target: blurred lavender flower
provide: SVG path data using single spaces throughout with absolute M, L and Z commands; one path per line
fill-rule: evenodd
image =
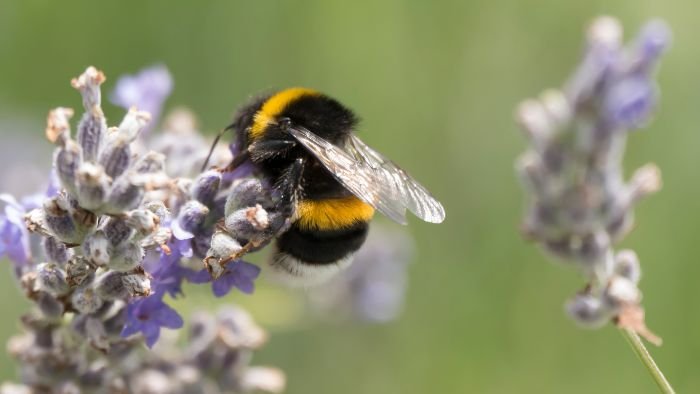
M 151 122 L 145 129 L 146 132 L 151 130 L 157 123 L 160 117 L 165 101 L 171 94 L 173 87 L 173 81 L 169 71 L 164 65 L 156 65 L 144 69 L 133 75 L 126 75 L 119 78 L 111 95 L 110 100 L 115 104 L 127 109 L 135 107 L 142 111 L 148 112 L 152 117 Z
M 342 316 L 351 317 L 370 322 L 383 323 L 393 320 L 398 317 L 402 310 L 407 283 L 407 269 L 413 254 L 412 241 L 404 232 L 391 231 L 378 225 L 373 225 L 365 243 L 356 254 L 352 265 L 326 283 L 308 290 L 310 306 L 324 317 L 338 318 Z
M 588 31 L 587 48 L 582 61 L 563 91 L 551 90 L 544 92 L 540 98 L 525 101 L 518 107 L 517 118 L 532 146 L 518 159 L 517 170 L 531 201 L 523 226 L 524 233 L 551 254 L 572 263 L 582 271 L 588 280 L 586 287 L 568 303 L 567 308 L 571 316 L 582 325 L 598 327 L 613 319 L 622 327 L 634 330 L 656 344 L 661 341 L 645 327 L 640 292 L 637 287 L 640 276 L 639 263 L 633 251 L 614 252 L 613 247 L 632 227 L 634 205 L 642 198 L 658 190 L 661 186 L 660 173 L 656 166 L 649 164 L 637 170 L 628 183 L 623 180 L 622 161 L 625 143 L 630 131 L 647 123 L 657 105 L 658 95 L 653 73 L 660 56 L 670 41 L 670 32 L 664 22 L 652 21 L 645 25 L 635 42 L 622 47 L 622 29 L 618 21 L 609 17 L 600 17 L 593 22 Z
M 198 129 L 197 120 L 195 116 L 189 109 L 177 108 L 165 117 L 163 127 L 163 132 L 153 136 L 150 146 L 155 150 L 162 153 L 168 157 L 177 157 L 178 160 L 167 160 L 165 170 L 167 174 L 173 177 L 189 177 L 199 173 L 211 146 L 211 141 L 205 138 Z M 215 147 L 210 163 L 215 166 L 223 167 L 231 161 L 232 156 L 230 151 L 223 145 Z
M 26 207 L 18 203 L 12 196 L 5 194 L 0 194 L 0 202 L 5 203 L 4 215 L 0 215 L 0 258 L 5 255 L 17 264 L 25 264 L 29 261 L 31 254 L 29 243 L 29 234 L 24 222 L 24 216 L 26 212 Z

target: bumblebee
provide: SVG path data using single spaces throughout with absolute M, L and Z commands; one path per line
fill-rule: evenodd
M 353 112 L 336 100 L 315 90 L 303 88 L 291 88 L 257 98 L 239 110 L 233 122 L 227 129 L 232 129 L 236 134 L 239 152 L 227 169 L 231 170 L 246 162 L 251 162 L 265 180 L 274 186 L 279 195 L 278 209 L 288 214 L 291 224 L 287 230 L 278 235 L 270 266 L 293 284 L 311 284 L 321 282 L 349 265 L 353 255 L 365 242 L 369 224 L 376 210 L 398 223 L 406 224 L 406 209 L 425 221 L 436 223 L 444 221 L 445 213 L 443 207 L 427 190 L 403 170 L 360 140 L 354 133 L 358 120 Z

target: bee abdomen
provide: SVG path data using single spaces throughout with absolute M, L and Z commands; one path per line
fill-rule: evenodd
M 291 228 L 277 239 L 278 253 L 285 253 L 308 265 L 317 265 L 332 264 L 350 255 L 359 249 L 366 239 L 368 228 L 368 222 L 360 221 L 348 227 L 329 230 L 311 229 L 303 229 L 295 223 Z
M 272 276 L 292 286 L 307 286 L 322 283 L 350 265 L 354 252 L 358 250 L 367 238 L 368 222 L 360 221 L 349 227 L 323 230 L 302 228 L 297 221 L 287 232 L 278 237 L 275 250 L 271 260 Z

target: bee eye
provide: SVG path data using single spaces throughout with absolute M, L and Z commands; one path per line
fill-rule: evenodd
M 277 123 L 279 128 L 283 131 L 287 131 L 292 125 L 292 122 L 290 118 L 287 117 L 283 117 L 279 119 Z

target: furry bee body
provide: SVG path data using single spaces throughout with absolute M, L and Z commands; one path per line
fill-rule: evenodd
M 310 89 L 291 88 L 258 98 L 240 110 L 231 127 L 235 130 L 241 152 L 246 152 L 257 169 L 280 193 L 292 218 L 291 227 L 277 238 L 271 266 L 295 282 L 309 283 L 321 281 L 334 272 L 349 264 L 353 253 L 359 249 L 366 239 L 369 223 L 374 213 L 374 209 L 345 188 L 314 156 L 285 131 L 289 123 L 306 128 L 321 138 L 335 145 L 342 145 L 348 139 L 357 123 L 357 119 L 351 111 L 332 98 Z

